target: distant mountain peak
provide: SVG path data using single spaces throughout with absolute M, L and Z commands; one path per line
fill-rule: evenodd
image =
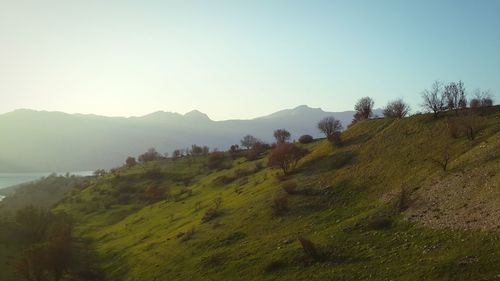
M 280 117 L 286 117 L 305 114 L 312 114 L 314 113 L 319 114 L 326 113 L 320 108 L 314 108 L 310 107 L 307 105 L 300 105 L 292 109 L 288 109 L 282 110 L 279 111 L 263 117 L 257 118 L 258 119 L 266 119 Z
M 292 109 L 293 112 L 300 112 L 317 111 L 324 111 L 320 108 L 314 108 L 310 107 L 307 105 L 300 105 Z
M 208 116 L 208 115 L 197 110 L 193 110 L 184 114 L 184 118 L 185 117 L 192 119 L 198 119 L 211 120 Z

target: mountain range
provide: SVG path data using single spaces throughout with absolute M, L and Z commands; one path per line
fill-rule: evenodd
M 269 143 L 273 140 L 273 130 L 283 128 L 291 132 L 293 139 L 297 139 L 300 135 L 309 134 L 315 137 L 322 136 L 316 127 L 318 121 L 327 116 L 332 116 L 342 121 L 345 128 L 351 121 L 354 111 L 334 112 L 326 112 L 319 108 L 312 108 L 304 105 L 290 109 L 285 109 L 266 116 L 245 120 L 213 121 L 205 114 L 196 110 L 183 114 L 161 111 L 138 117 L 112 117 L 21 109 L 0 115 L 0 172 L 59 172 L 93 170 L 100 168 L 109 168 L 119 166 L 127 156 L 136 156 L 152 147 L 163 153 L 169 153 L 176 149 L 189 147 L 193 144 L 202 145 L 223 150 L 234 144 L 238 144 L 244 135 L 249 134 Z M 380 110 L 376 110 L 375 114 L 380 114 Z

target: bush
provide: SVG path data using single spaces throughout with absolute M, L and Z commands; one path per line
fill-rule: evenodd
M 156 186 L 149 186 L 144 192 L 144 199 L 150 202 L 157 202 L 162 200 L 165 199 L 165 192 L 161 189 Z
M 163 159 L 163 156 L 159 153 L 153 148 L 150 148 L 148 151 L 138 157 L 139 162 L 144 163 Z
M 256 160 L 262 157 L 265 151 L 271 147 L 267 144 L 262 142 L 257 142 L 248 150 L 245 156 L 248 159 L 246 160 L 252 161 Z
M 130 168 L 136 165 L 137 163 L 135 158 L 133 157 L 129 157 L 126 159 L 126 163 L 125 163 L 128 168 Z
M 316 246 L 314 243 L 307 239 L 302 237 L 299 237 L 298 239 L 306 255 L 310 257 L 315 260 L 319 260 L 321 259 L 321 255 L 319 253 L 316 248 Z
M 366 228 L 368 230 L 380 230 L 387 229 L 391 227 L 393 222 L 392 222 L 391 218 L 383 216 L 381 217 L 375 217 L 371 218 L 367 221 Z
M 383 115 L 388 118 L 402 118 L 406 116 L 409 113 L 410 109 L 409 105 L 405 103 L 402 99 L 397 99 L 399 100 L 392 101 L 387 104 L 383 111 Z
M 148 170 L 144 173 L 143 178 L 151 180 L 159 180 L 163 178 L 163 175 L 160 169 L 155 167 Z
M 268 164 L 269 167 L 273 167 L 281 169 L 285 175 L 289 174 L 295 168 L 298 163 L 298 161 L 308 153 L 308 150 L 289 143 L 279 145 L 273 149 L 269 157 Z
M 207 165 L 209 169 L 219 169 L 223 168 L 223 165 L 226 159 L 226 157 L 224 153 L 222 152 L 212 152 L 208 158 L 208 162 Z
M 280 195 L 282 196 L 278 196 L 273 199 L 273 206 L 272 204 L 273 210 L 275 215 L 282 215 L 288 211 L 288 197 L 285 195 Z
M 313 142 L 314 140 L 314 138 L 310 135 L 303 135 L 298 139 L 299 143 L 303 144 L 307 144 Z
M 205 213 L 202 219 L 202 223 L 205 223 L 210 221 L 214 219 L 220 215 L 219 210 L 215 208 L 211 207 L 213 208 L 209 208 Z
M 403 186 L 400 191 L 398 195 L 397 207 L 399 212 L 403 212 L 407 210 L 410 207 L 411 203 L 410 192 L 408 187 Z
M 272 261 L 265 265 L 263 269 L 263 270 L 265 273 L 269 273 L 277 271 L 286 267 L 286 263 L 285 263 L 282 261 L 276 260 L 278 261 Z
M 294 181 L 288 180 L 290 181 L 286 181 L 281 184 L 282 189 L 288 194 L 293 194 L 297 193 L 297 183 Z
M 216 184 L 221 185 L 227 185 L 233 182 L 238 178 L 234 176 L 232 176 L 223 175 L 218 177 L 214 180 L 215 185 Z
M 181 234 L 183 235 L 178 235 L 182 242 L 185 242 L 192 239 L 196 231 L 196 230 L 193 226 L 192 228 L 187 231 L 187 232 Z
M 209 208 L 205 213 L 202 219 L 202 223 L 205 223 L 214 219 L 220 215 L 220 208 L 222 205 L 222 198 L 220 197 L 218 197 L 213 200 L 213 207 Z

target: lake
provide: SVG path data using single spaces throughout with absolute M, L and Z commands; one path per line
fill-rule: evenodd
M 52 174 L 48 172 L 41 172 L 39 173 L 0 173 L 0 189 L 16 185 L 33 181 Z M 94 173 L 91 171 L 79 171 L 77 172 L 70 172 L 71 175 L 85 176 L 89 176 Z M 4 198 L 1 194 L 0 196 L 0 202 Z M 67 173 L 55 173 L 60 175 L 64 175 Z

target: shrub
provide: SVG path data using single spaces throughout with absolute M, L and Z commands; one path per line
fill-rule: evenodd
M 273 199 L 273 206 L 272 204 L 273 210 L 275 215 L 282 215 L 288 211 L 288 197 L 285 195 L 281 195 L 276 197 Z
M 212 152 L 208 158 L 208 162 L 207 165 L 209 169 L 219 169 L 223 168 L 223 165 L 226 159 L 226 157 L 224 153 L 222 152 Z
M 405 103 L 402 99 L 397 99 L 399 100 L 392 101 L 387 104 L 383 111 L 383 115 L 388 118 L 400 118 L 404 117 L 408 114 L 410 109 L 409 105 Z
M 221 185 L 225 185 L 229 184 L 233 182 L 238 178 L 234 176 L 232 176 L 223 175 L 218 177 L 214 180 L 214 183 Z
M 451 159 L 451 154 L 448 152 L 450 151 L 445 151 L 441 153 L 436 155 L 434 158 L 431 158 L 431 161 L 435 164 L 442 168 L 443 171 L 446 171 L 449 163 Z
M 263 153 L 268 149 L 271 147 L 267 144 L 262 142 L 257 142 L 248 150 L 245 156 L 248 159 L 246 160 L 252 161 L 256 160 L 262 157 Z
M 284 261 L 277 260 L 276 261 L 272 261 L 265 265 L 263 269 L 263 270 L 265 273 L 269 273 L 277 271 L 286 267 L 286 263 L 282 262 Z
M 408 187 L 404 186 L 402 186 L 400 191 L 398 195 L 398 199 L 397 206 L 399 212 L 403 212 L 409 208 L 411 203 L 410 192 Z
M 298 239 L 306 255 L 310 257 L 315 260 L 320 260 L 321 258 L 321 256 L 317 250 L 315 244 L 309 240 L 303 237 L 299 237 Z
M 148 151 L 138 157 L 139 162 L 144 163 L 163 159 L 163 156 L 154 149 L 156 148 L 150 148 Z
M 257 172 L 263 169 L 264 168 L 264 164 L 261 162 L 256 162 L 254 168 L 254 172 Z
M 210 221 L 214 219 L 220 215 L 220 208 L 222 205 L 222 198 L 220 197 L 218 197 L 213 200 L 213 207 L 209 208 L 205 213 L 202 219 L 202 223 L 204 223 Z
M 289 174 L 295 168 L 298 163 L 298 161 L 308 153 L 308 150 L 289 143 L 279 145 L 273 149 L 269 157 L 268 164 L 269 167 L 276 167 L 281 169 L 285 175 Z
M 220 215 L 219 210 L 212 207 L 213 208 L 209 208 L 205 213 L 202 219 L 202 223 L 205 223 L 214 219 Z
M 129 157 L 126 159 L 126 163 L 125 163 L 128 168 L 130 168 L 136 165 L 137 163 L 135 158 L 133 157 Z
M 236 144 L 235 145 L 231 145 L 230 150 L 229 148 L 229 153 L 231 157 L 233 160 L 238 158 L 242 156 L 240 147 Z
M 381 216 L 379 217 L 374 217 L 369 219 L 366 224 L 366 229 L 369 230 L 378 230 L 387 229 L 391 227 L 393 222 L 392 222 L 391 218 L 385 216 Z
M 156 186 L 149 186 L 144 192 L 144 196 L 145 200 L 152 202 L 156 202 L 165 199 L 165 192 L 161 189 Z
M 282 189 L 288 194 L 293 194 L 297 193 L 297 183 L 295 181 L 289 180 L 290 181 L 286 181 L 281 184 Z
M 175 201 L 180 201 L 185 199 L 193 195 L 192 189 L 188 188 L 183 188 L 175 197 Z
M 307 144 L 313 142 L 314 140 L 314 138 L 310 135 L 303 135 L 298 139 L 299 143 L 303 144 Z
M 195 227 L 193 227 L 181 235 L 178 235 L 178 237 L 180 236 L 181 241 L 184 242 L 185 242 L 192 239 L 196 231 Z
M 155 167 L 150 169 L 149 169 L 144 173 L 143 178 L 151 180 L 159 180 L 163 178 L 163 174 L 159 168 Z

